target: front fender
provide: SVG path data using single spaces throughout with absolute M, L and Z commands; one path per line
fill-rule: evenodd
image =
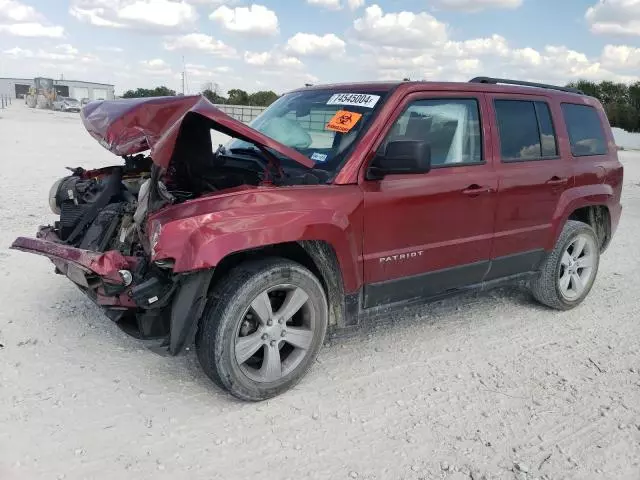
M 592 184 L 568 189 L 564 191 L 557 205 L 554 215 L 552 225 L 552 233 L 547 243 L 546 248 L 548 251 L 552 250 L 564 227 L 571 214 L 578 209 L 590 206 L 603 205 L 615 210 L 616 204 L 614 192 L 613 188 L 607 184 Z
M 234 215 L 229 212 L 220 212 L 172 221 L 162 225 L 159 239 L 154 248 L 154 259 L 171 258 L 175 259 L 174 274 L 212 268 L 219 264 L 221 260 L 231 254 L 278 244 L 308 240 L 325 241 L 335 250 L 341 270 L 346 292 L 355 292 L 362 283 L 361 267 L 359 269 L 361 220 L 359 212 L 351 215 L 330 209 L 315 209 L 311 210 L 291 210 L 261 214 Z

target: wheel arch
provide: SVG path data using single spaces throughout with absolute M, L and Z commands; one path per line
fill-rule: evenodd
M 599 204 L 601 205 L 590 205 L 574 209 L 569 215 L 568 219 L 582 222 L 591 226 L 596 233 L 599 242 L 601 253 L 606 250 L 611 240 L 611 215 L 607 205 Z
M 352 279 L 345 278 L 345 273 L 334 246 L 324 240 L 302 240 L 272 244 L 234 252 L 227 254 L 212 268 L 182 273 L 181 284 L 174 297 L 171 309 L 171 323 L 169 343 L 169 351 L 173 356 L 181 352 L 184 347 L 193 343 L 206 302 L 206 298 L 213 288 L 221 282 L 232 269 L 244 262 L 267 257 L 276 257 L 285 258 L 300 264 L 311 271 L 319 280 L 327 297 L 329 312 L 329 327 L 342 327 L 352 324 L 353 306 L 347 307 L 345 283 Z
M 548 238 L 547 252 L 552 250 L 561 234 L 564 227 L 569 220 L 576 220 L 591 226 L 595 230 L 600 242 L 601 252 L 607 248 L 611 239 L 613 230 L 611 206 L 616 204 L 612 186 L 605 184 L 587 185 L 566 190 L 557 205 L 553 220 L 552 235 Z
M 288 242 L 270 245 L 232 253 L 223 258 L 214 269 L 210 283 L 209 290 L 215 287 L 218 282 L 222 281 L 231 269 L 244 262 L 258 258 L 271 257 L 285 258 L 300 264 L 311 271 L 319 280 L 327 296 L 329 311 L 329 326 L 344 326 L 347 322 L 345 304 L 345 289 L 343 275 L 335 249 L 327 242 L 323 240 L 305 240 L 294 242 Z

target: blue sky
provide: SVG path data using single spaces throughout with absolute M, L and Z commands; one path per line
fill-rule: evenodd
M 51 76 L 114 83 L 118 92 L 138 86 L 149 87 L 163 84 L 180 90 L 180 71 L 186 69 L 189 92 L 199 91 L 204 85 L 213 84 L 223 93 L 230 88 L 272 89 L 280 93 L 301 84 L 372 79 L 400 79 L 465 80 L 476 75 L 508 76 L 522 79 L 562 83 L 579 78 L 632 82 L 640 79 L 640 0 L 257 0 L 253 2 L 233 0 L 0 0 L 0 76 Z

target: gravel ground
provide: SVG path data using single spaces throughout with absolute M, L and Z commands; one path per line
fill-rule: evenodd
M 20 103 L 0 112 L 0 137 L 3 186 L 0 190 L 0 417 L 0 479 L 125 479 L 168 478 L 245 479 L 253 477 L 280 479 L 571 479 L 640 479 L 640 247 L 640 153 L 621 152 L 625 168 L 624 213 L 618 233 L 605 256 L 593 291 L 581 307 L 561 314 L 535 305 L 526 292 L 510 289 L 457 298 L 408 311 L 390 327 L 363 331 L 325 346 L 310 374 L 293 391 L 261 404 L 240 403 L 211 384 L 201 371 L 193 352 L 178 358 L 158 357 L 124 334 L 66 280 L 56 275 L 47 259 L 7 249 L 15 236 L 34 234 L 38 225 L 53 220 L 45 202 L 50 184 L 64 173 L 63 166 L 102 166 L 116 160 L 85 133 L 76 115 L 29 110 Z

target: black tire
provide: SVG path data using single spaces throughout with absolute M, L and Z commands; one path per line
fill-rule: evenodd
M 548 256 L 542 266 L 541 270 L 531 283 L 531 290 L 535 299 L 541 303 L 551 308 L 561 310 L 569 310 L 579 305 L 589 293 L 597 276 L 600 254 L 600 248 L 596 233 L 590 225 L 581 222 L 569 220 L 564 227 L 553 250 Z M 577 238 L 584 235 L 591 238 L 593 243 L 593 264 L 589 279 L 584 285 L 583 290 L 572 299 L 563 294 L 560 283 L 563 266 L 562 261 L 563 256 Z
M 198 357 L 204 371 L 216 384 L 226 389 L 233 395 L 243 400 L 260 401 L 279 395 L 299 382 L 313 364 L 323 343 L 328 323 L 328 309 L 325 293 L 319 281 L 308 269 L 297 263 L 282 258 L 267 258 L 241 264 L 230 271 L 228 275 L 212 289 L 196 338 L 196 348 Z M 250 311 L 251 304 L 262 293 L 283 283 L 301 289 L 309 296 L 304 306 L 314 319 L 313 334 L 310 345 L 299 357 L 297 366 L 276 381 L 256 381 L 249 377 L 236 358 L 236 341 Z M 265 355 L 269 346 L 265 343 L 264 350 L 258 350 Z

